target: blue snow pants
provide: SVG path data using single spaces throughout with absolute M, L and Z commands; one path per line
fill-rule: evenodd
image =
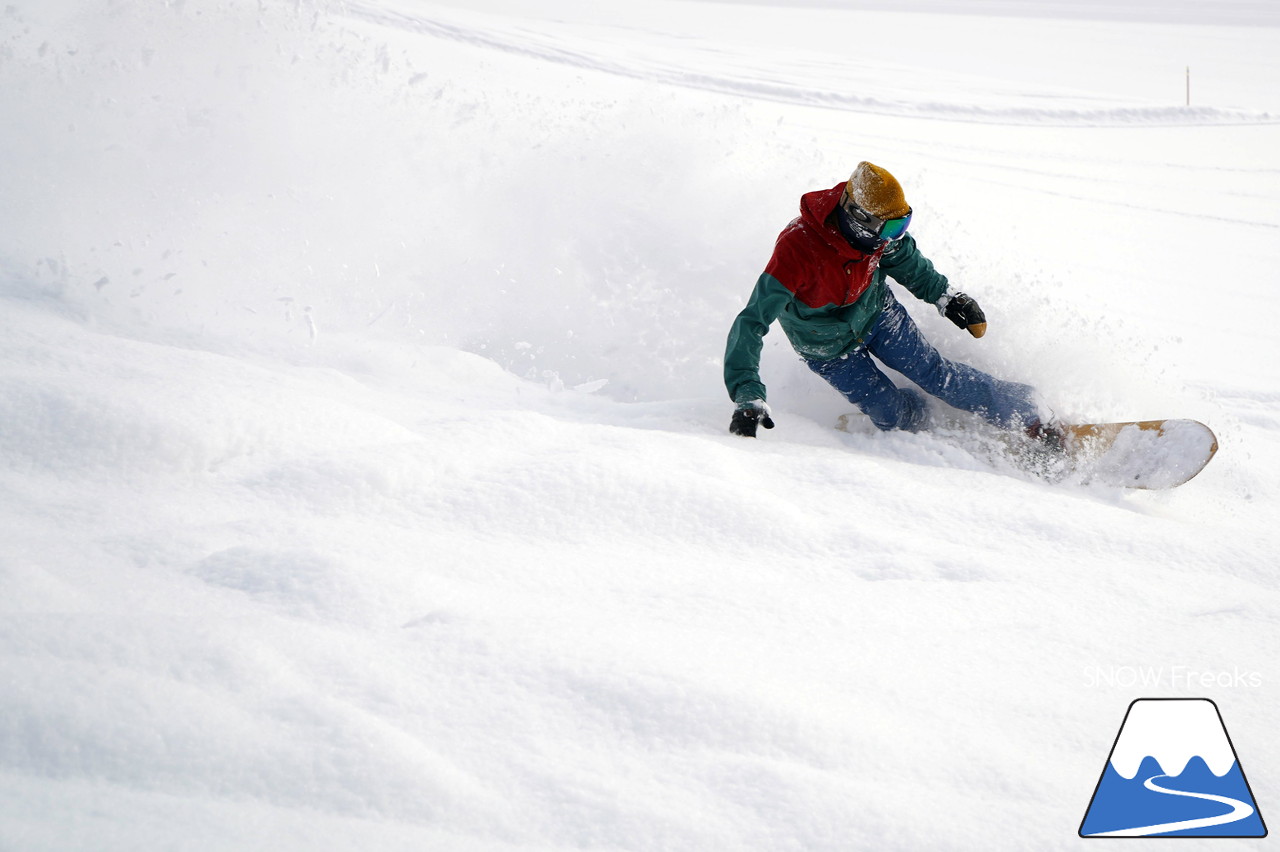
M 899 388 L 879 369 L 872 356 L 918 385 L 925 391 L 958 409 L 972 413 L 1002 428 L 1026 428 L 1039 418 L 1032 386 L 1000 380 L 973 367 L 945 358 L 925 339 L 904 307 L 889 293 L 886 306 L 859 349 L 832 360 L 805 360 L 811 369 L 826 380 L 871 419 L 880 430 L 901 429 L 914 432 L 927 426 L 928 414 L 924 399 L 914 389 Z

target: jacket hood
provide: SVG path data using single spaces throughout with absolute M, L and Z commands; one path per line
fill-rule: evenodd
M 843 182 L 830 189 L 812 191 L 804 194 L 800 200 L 801 221 L 842 256 L 857 260 L 867 257 L 869 253 L 860 250 L 851 245 L 844 237 L 835 223 L 827 224 L 838 206 L 846 184 Z

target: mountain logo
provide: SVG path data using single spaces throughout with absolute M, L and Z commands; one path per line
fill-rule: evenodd
M 1216 704 L 1210 699 L 1137 698 L 1130 704 L 1079 831 L 1080 837 L 1265 837 L 1268 833 Z

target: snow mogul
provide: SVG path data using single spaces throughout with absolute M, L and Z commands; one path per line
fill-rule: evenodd
M 897 387 L 876 364 L 878 360 L 952 407 L 970 412 L 1003 429 L 1019 429 L 1049 449 L 1062 451 L 1063 431 L 1037 401 L 1036 391 L 1029 385 L 1000 380 L 973 367 L 943 358 L 928 341 L 885 283 L 889 276 L 977 339 L 986 333 L 986 316 L 973 298 L 951 288 L 907 232 L 912 214 L 899 181 L 883 167 L 863 161 L 846 183 L 802 195 L 799 215 L 780 233 L 772 256 L 745 306 L 731 325 L 723 368 L 727 391 L 737 406 L 730 424 L 731 433 L 755 438 L 758 426 L 774 427 L 758 368 L 764 336 L 777 319 L 793 348 L 812 370 L 828 382 L 882 430 L 920 431 L 929 424 L 928 410 L 923 396 L 913 388 Z

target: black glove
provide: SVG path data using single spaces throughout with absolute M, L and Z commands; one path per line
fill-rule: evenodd
M 760 402 L 758 403 L 750 403 L 740 407 L 734 412 L 729 429 L 732 434 L 755 438 L 757 434 L 757 426 L 761 425 L 768 429 L 774 428 L 774 422 L 771 418 L 767 406 Z
M 944 316 L 953 322 L 957 327 L 968 330 L 973 337 L 980 338 L 985 334 L 987 325 L 985 315 L 974 299 L 963 293 L 954 293 L 945 304 Z

